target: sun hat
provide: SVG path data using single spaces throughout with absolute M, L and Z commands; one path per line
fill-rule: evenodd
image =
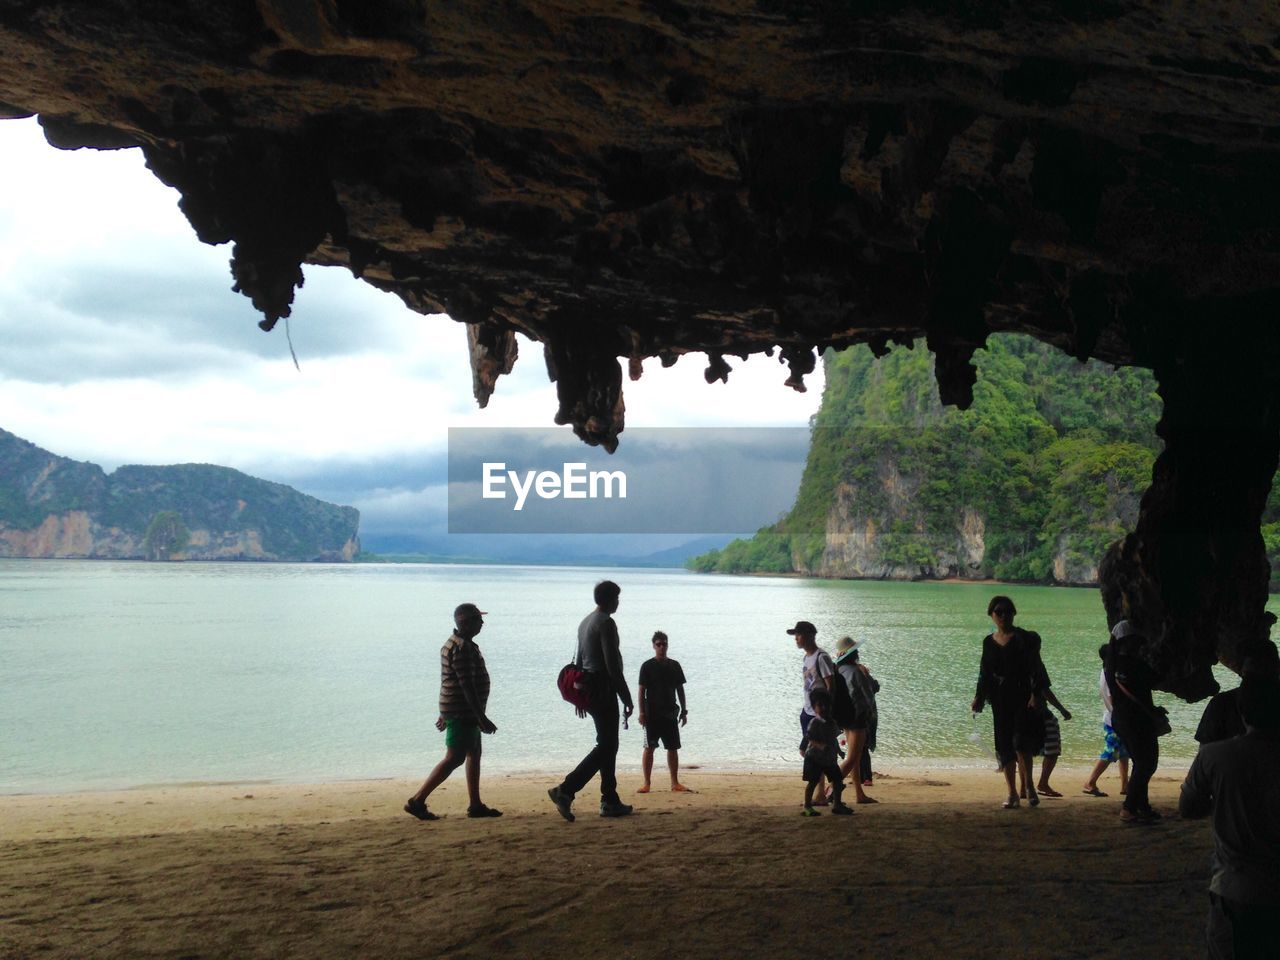
M 837 664 L 841 664 L 847 660 L 853 659 L 857 657 L 859 648 L 864 644 L 863 640 L 854 640 L 849 636 L 842 636 L 836 643 L 836 655 L 835 659 Z
M 816 636 L 817 630 L 815 626 L 810 622 L 801 620 L 797 622 L 794 628 L 788 629 L 784 632 L 791 635 L 801 635 Z
M 836 641 L 836 653 L 842 655 L 849 652 L 855 651 L 862 645 L 863 641 L 859 640 L 855 641 L 852 637 L 847 635 L 840 638 Z

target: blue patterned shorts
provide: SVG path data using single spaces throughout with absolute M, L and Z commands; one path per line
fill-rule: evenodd
M 1104 735 L 1104 747 L 1098 759 L 1111 762 L 1129 759 L 1129 754 L 1113 728 L 1109 725 L 1103 723 L 1102 727 Z

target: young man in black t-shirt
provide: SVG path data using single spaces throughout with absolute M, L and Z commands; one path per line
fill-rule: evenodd
M 638 793 L 650 793 L 654 752 L 660 743 L 666 747 L 672 792 L 692 792 L 678 780 L 678 751 L 681 747 L 679 728 L 687 723 L 688 709 L 684 690 L 685 678 L 680 663 L 668 657 L 669 640 L 665 633 L 658 631 L 653 636 L 654 657 L 644 663 L 640 669 L 638 696 L 639 721 L 646 731 L 642 759 L 644 782 Z

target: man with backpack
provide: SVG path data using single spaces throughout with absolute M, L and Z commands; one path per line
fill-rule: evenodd
M 595 725 L 596 744 L 575 769 L 557 786 L 550 789 L 548 795 L 564 820 L 573 822 L 572 802 L 576 794 L 599 772 L 600 778 L 601 802 L 600 815 L 604 817 L 624 816 L 632 812 L 632 806 L 621 802 L 617 792 L 616 757 L 619 745 L 619 696 L 624 704 L 622 718 L 629 718 L 633 711 L 632 697 L 624 673 L 618 631 L 612 616 L 618 609 L 621 589 L 615 582 L 605 580 L 597 584 L 594 590 L 595 608 L 581 623 L 578 630 L 578 648 L 575 662 L 589 677 L 590 705 L 586 708 Z
M 793 628 L 787 629 L 786 633 L 793 636 L 797 647 L 803 654 L 803 701 L 800 716 L 801 739 L 800 752 L 805 756 L 808 746 L 808 727 L 816 715 L 812 705 L 811 694 L 814 689 L 824 689 L 829 696 L 833 691 L 836 671 L 834 664 L 828 653 L 817 646 L 816 639 L 817 630 L 813 623 L 806 621 L 798 621 Z M 821 806 L 826 803 L 825 795 L 815 802 Z

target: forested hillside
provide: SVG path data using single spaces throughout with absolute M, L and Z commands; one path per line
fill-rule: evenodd
M 964 412 L 939 404 L 929 350 L 897 347 L 878 361 L 865 346 L 825 356 L 826 385 L 800 490 L 791 513 L 776 525 L 689 562 L 695 570 L 726 572 L 795 572 L 819 576 L 911 579 L 951 577 L 1074 584 L 1094 583 L 1105 547 L 1131 529 L 1160 444 L 1154 428 L 1161 412 L 1155 381 L 1149 371 L 1080 362 L 1029 337 L 995 336 L 974 356 L 978 374 L 972 407 Z M 1280 501 L 1273 489 L 1264 532 L 1274 568 L 1280 547 Z
M 61 457 L 0 429 L 0 556 L 141 559 L 351 560 L 358 551 L 358 511 L 319 500 L 282 484 L 269 482 L 226 467 L 204 464 L 161 466 L 124 466 L 109 475 L 97 465 Z

